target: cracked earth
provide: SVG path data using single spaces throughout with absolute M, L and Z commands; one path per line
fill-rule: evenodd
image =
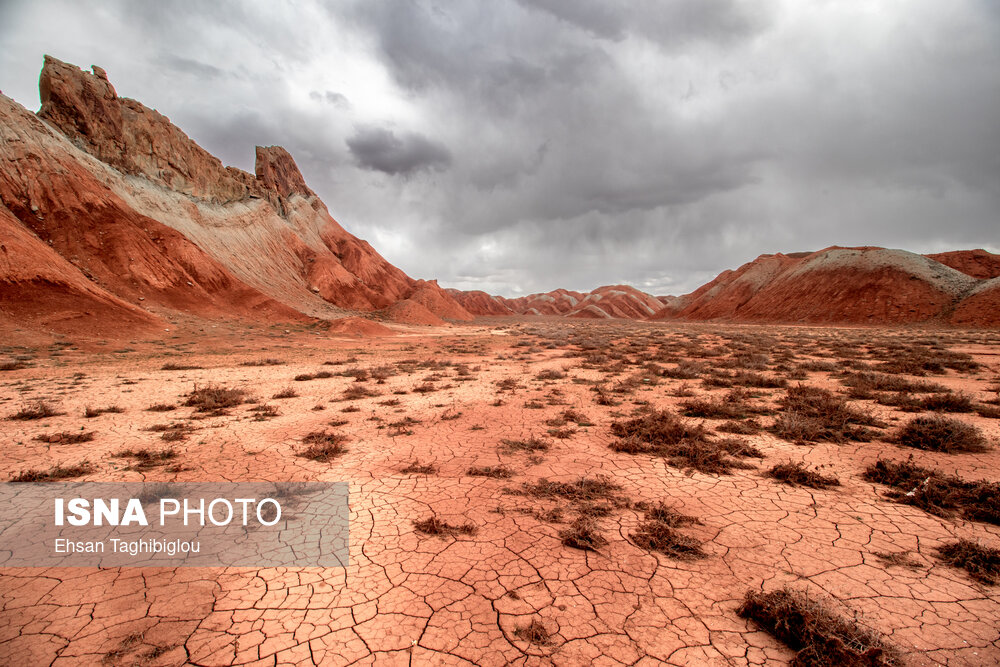
M 895 376 L 937 383 L 986 407 L 996 400 L 1000 335 L 981 332 L 589 323 L 560 320 L 501 320 L 446 328 L 401 328 L 396 336 L 366 339 L 338 338 L 308 327 L 167 333 L 161 341 L 22 341 L 1 351 L 24 367 L 0 373 L 0 480 L 29 471 L 84 465 L 84 481 L 346 481 L 350 483 L 350 565 L 346 568 L 120 568 L 0 569 L 0 663 L 15 665 L 313 665 L 370 664 L 585 665 L 761 665 L 788 662 L 795 652 L 735 612 L 747 590 L 771 590 L 785 585 L 827 599 L 837 612 L 883 634 L 911 665 L 983 665 L 1000 663 L 1000 590 L 936 559 L 935 548 L 960 537 L 1000 547 L 1000 526 L 926 512 L 885 498 L 886 487 L 863 480 L 864 468 L 880 458 L 913 462 L 970 480 L 998 481 L 1000 420 L 973 411 L 951 416 L 978 427 L 994 447 L 986 452 L 957 454 L 911 449 L 889 442 L 892 429 L 914 416 L 868 399 L 849 399 L 884 423 L 871 442 L 790 442 L 767 432 L 784 388 L 750 388 L 762 430 L 738 437 L 762 451 L 747 467 L 711 475 L 654 455 L 615 452 L 611 423 L 657 409 L 676 411 L 691 396 L 723 397 L 729 388 L 704 381 L 721 368 L 822 387 L 844 396 L 843 369 L 868 368 L 919 349 L 974 361 L 977 368 Z M 701 544 L 705 557 L 679 560 L 635 545 L 645 503 L 661 502 L 699 521 L 678 529 Z M 560 497 L 536 497 L 524 489 L 542 479 L 571 482 L 586 476 L 617 484 L 620 500 L 597 509 Z M 838 478 L 842 485 L 823 490 L 782 484 L 762 472 L 780 462 L 802 462 Z M 185 396 L 205 385 L 244 389 L 252 401 L 211 413 L 184 406 Z M 606 543 L 593 552 L 564 546 L 559 535 L 587 510 Z M 318 430 L 346 435 L 345 452 L 324 462 L 302 458 L 303 437 Z M 32 421 L 8 418 L 39 399 L 61 413 Z M 431 517 L 473 531 L 437 534 L 421 533 L 413 524 Z M 173 457 L 144 465 L 119 454 L 126 450 L 172 451 Z M 510 477 L 471 475 L 470 469 L 504 466 Z M 548 449 L 509 446 L 533 438 L 548 444 Z M 715 430 L 722 420 L 682 417 Z M 885 561 L 886 554 L 907 554 L 908 566 Z M 90 441 L 71 443 L 67 434 L 93 433 Z

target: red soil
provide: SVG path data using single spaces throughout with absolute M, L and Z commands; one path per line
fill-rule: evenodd
M 376 322 L 359 317 L 349 317 L 332 321 L 329 326 L 328 331 L 333 334 L 352 337 L 372 337 L 393 336 L 397 333 L 386 326 Z
M 993 279 L 980 285 L 956 307 L 949 319 L 951 323 L 963 326 L 986 327 L 991 328 L 1000 327 L 1000 279 Z
M 447 324 L 446 322 L 429 310 L 423 305 L 415 301 L 405 299 L 394 304 L 385 311 L 386 316 L 393 322 L 404 324 L 439 326 Z

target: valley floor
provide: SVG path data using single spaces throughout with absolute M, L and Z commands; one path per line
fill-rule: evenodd
M 0 569 L 0 663 L 16 665 L 602 664 L 763 665 L 792 660 L 795 651 L 737 612 L 747 591 L 787 587 L 824 600 L 831 611 L 880 632 L 910 666 L 1000 664 L 1000 588 L 942 561 L 936 549 L 960 538 L 1000 548 L 1000 525 L 962 518 L 961 508 L 934 513 L 886 498 L 889 487 L 865 479 L 865 470 L 879 459 L 911 463 L 970 480 L 1000 481 L 1000 333 L 976 331 L 727 326 L 500 319 L 439 328 L 403 328 L 383 338 L 338 338 L 312 327 L 243 330 L 229 325 L 194 333 L 165 332 L 163 341 L 100 342 L 67 340 L 2 349 L 0 375 L 0 480 L 65 471 L 87 481 L 346 481 L 350 483 L 350 566 L 342 569 Z M 993 448 L 962 453 L 916 449 L 892 440 L 909 419 L 940 413 L 976 427 Z M 646 418 L 687 427 L 688 455 L 624 433 Z M 681 515 L 674 536 L 685 549 L 662 549 L 639 538 L 660 502 Z M 791 418 L 824 422 L 791 402 L 799 384 L 825 389 L 824 405 L 849 417 L 811 430 Z M 777 463 L 798 463 L 840 482 L 827 488 L 787 485 L 764 474 Z M 302 457 L 305 436 L 317 433 L 346 435 L 345 451 L 326 462 Z M 234 404 L 214 410 L 184 405 L 194 389 L 231 388 Z M 428 534 L 415 525 L 431 516 L 453 526 L 473 525 L 467 532 Z M 583 529 L 592 530 L 594 551 L 565 545 Z M 47 408 L 55 415 L 15 420 L 16 413 Z

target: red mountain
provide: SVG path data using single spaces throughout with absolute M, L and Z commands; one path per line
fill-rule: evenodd
M 988 279 L 1000 277 L 1000 256 L 982 249 L 962 250 L 925 255 L 930 258 L 978 279 Z
M 466 319 L 472 317 L 434 282 L 416 281 L 383 259 L 368 243 L 351 235 L 331 217 L 322 201 L 309 189 L 291 156 L 281 147 L 257 147 L 255 175 L 224 165 L 156 111 L 118 95 L 100 67 L 89 73 L 47 56 L 40 79 L 41 109 L 37 116 L 0 94 L 0 222 L 5 244 L 24 252 L 0 260 L 0 318 L 59 329 L 79 330 L 81 320 L 117 329 L 112 313 L 151 327 L 159 315 L 173 310 L 202 316 L 281 320 L 341 317 L 346 309 L 368 311 L 382 309 L 409 298 L 445 318 Z
M 869 324 L 937 322 L 983 326 L 1000 326 L 1000 311 L 989 306 L 997 299 L 995 281 L 983 281 L 932 258 L 904 251 L 870 247 L 850 248 L 833 247 L 813 253 L 763 255 L 733 271 L 725 271 L 712 281 L 657 313 L 653 319 L 712 320 L 825 324 Z M 983 270 L 983 259 L 970 262 L 968 258 L 989 255 L 983 251 L 946 252 L 948 260 L 978 273 Z
M 613 318 L 644 319 L 658 312 L 664 305 L 662 301 L 631 286 L 619 285 L 600 287 L 588 293 L 583 293 L 562 289 L 515 298 L 492 296 L 480 291 L 463 292 L 449 289 L 450 294 L 468 311 L 476 315 L 544 315 L 596 319 Z

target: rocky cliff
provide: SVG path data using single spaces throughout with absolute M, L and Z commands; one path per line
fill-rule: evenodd
M 382 258 L 368 243 L 353 236 L 337 223 L 305 181 L 292 156 L 281 147 L 257 147 L 254 175 L 222 164 L 158 112 L 118 94 L 100 67 L 89 72 L 47 56 L 40 77 L 41 108 L 37 115 L 0 95 L 0 201 L 8 211 L 4 225 L 19 224 L 19 238 L 28 234 L 68 263 L 48 288 L 100 293 L 107 308 L 129 307 L 133 315 L 145 321 L 155 319 L 157 308 L 211 317 L 239 317 L 272 319 L 335 318 L 349 310 L 374 311 L 412 297 L 440 316 L 465 320 L 471 316 L 434 282 L 414 280 Z M 11 269 L 0 276 L 9 294 L 26 276 Z M 15 318 L 17 314 L 5 306 L 3 316 Z

